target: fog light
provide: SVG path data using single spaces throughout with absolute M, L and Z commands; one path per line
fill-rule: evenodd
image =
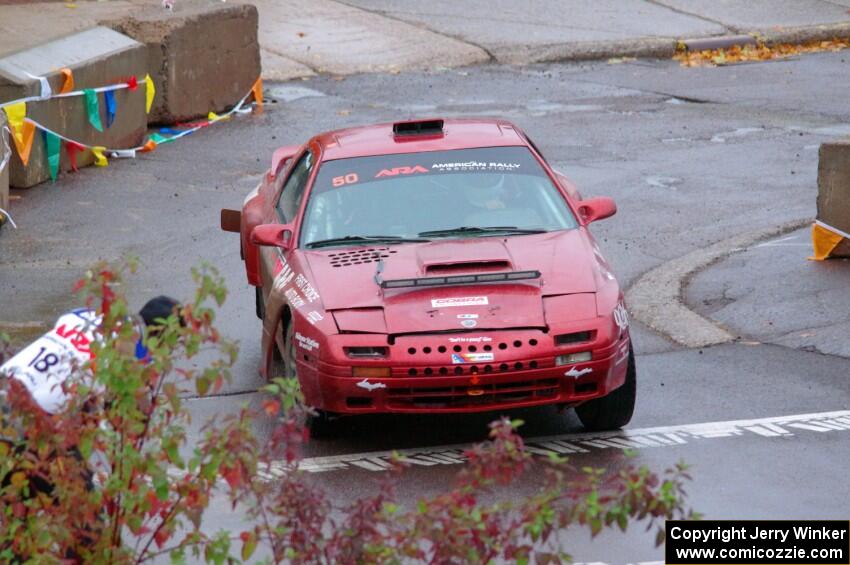
M 359 378 L 386 378 L 391 376 L 391 368 L 387 367 L 352 367 L 352 376 Z
M 557 356 L 555 359 L 556 366 L 559 366 L 591 361 L 592 355 L 590 351 L 586 351 L 584 352 L 575 353 Z

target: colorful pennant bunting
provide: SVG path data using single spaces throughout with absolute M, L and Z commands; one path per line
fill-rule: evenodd
M 104 154 L 106 147 L 99 146 L 91 147 L 91 150 L 95 159 L 94 165 L 98 167 L 104 167 L 108 166 L 108 161 Z
M 262 79 L 259 77 L 252 87 L 251 93 L 252 91 L 254 101 L 257 107 L 257 113 L 262 113 L 263 109 Z
M 23 140 L 23 145 L 17 147 L 19 156 L 24 166 L 27 167 L 30 156 L 36 129 L 34 124 L 29 121 L 24 121 L 24 122 L 20 129 Z
M 83 150 L 86 148 L 78 143 L 71 141 L 66 141 L 66 151 L 72 171 L 78 172 L 77 160 L 76 157 L 78 152 Z
M 63 68 L 59 70 L 63 77 L 63 83 L 60 89 L 60 94 L 68 93 L 74 90 L 74 81 L 73 72 L 68 68 Z
M 61 142 L 60 138 L 51 132 L 43 131 L 43 133 L 51 180 L 55 182 L 58 175 L 60 160 L 60 152 Z
M 104 91 L 104 98 L 106 113 L 106 128 L 110 128 L 115 118 L 116 110 L 116 106 L 114 94 L 114 91 Z
M 84 89 L 88 119 L 90 123 L 97 131 L 102 132 L 103 128 L 101 121 L 97 93 L 92 89 Z
M 144 80 L 146 85 L 146 113 L 150 113 L 153 102 L 155 95 L 156 90 L 152 79 L 147 73 Z
M 13 140 L 20 154 L 23 143 L 22 127 L 26 116 L 26 102 L 20 102 L 2 107 L 6 114 L 8 124 L 12 134 Z

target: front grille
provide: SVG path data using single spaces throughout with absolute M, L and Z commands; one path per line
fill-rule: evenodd
M 468 334 L 441 334 L 438 339 L 442 338 L 443 342 L 430 343 L 417 340 L 414 345 L 397 344 L 403 353 L 402 358 L 410 359 L 408 365 L 401 364 L 393 369 L 393 377 L 427 377 L 454 376 L 484 374 L 497 374 L 554 367 L 554 358 L 542 358 L 538 356 L 538 337 L 518 336 L 511 339 L 494 339 L 488 336 L 472 336 Z M 466 358 L 463 362 L 453 362 L 457 356 Z M 514 357 L 509 361 L 505 357 Z
M 387 403 L 390 407 L 405 408 L 440 408 L 459 407 L 481 405 L 494 405 L 533 400 L 542 400 L 555 398 L 559 391 L 559 383 L 557 379 L 549 378 L 525 381 L 471 385 L 420 387 L 398 387 L 390 385 L 387 392 Z
M 517 371 L 530 370 L 553 367 L 555 363 L 551 360 L 527 360 L 503 362 L 479 363 L 469 363 L 438 366 L 399 368 L 393 368 L 393 376 L 407 376 L 411 377 L 430 376 L 455 376 L 485 374 L 507 373 Z

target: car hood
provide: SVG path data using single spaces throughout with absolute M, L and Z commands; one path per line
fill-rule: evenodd
M 582 229 L 574 229 L 526 236 L 472 238 L 460 240 L 437 240 L 429 243 L 349 248 L 304 252 L 326 311 L 383 308 L 387 332 L 398 333 L 457 330 L 462 328 L 545 327 L 542 296 L 596 292 L 594 272 L 598 265 L 592 247 Z M 507 283 L 500 282 L 417 288 L 381 289 L 375 280 L 381 262 L 380 280 L 390 280 L 517 271 L 540 271 L 541 278 Z

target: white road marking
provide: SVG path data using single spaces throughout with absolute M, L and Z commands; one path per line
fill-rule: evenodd
M 753 436 L 766 438 L 791 437 L 798 430 L 821 432 L 850 431 L 850 410 L 750 419 L 632 429 L 604 432 L 567 434 L 526 439 L 526 447 L 529 452 L 541 456 L 583 453 L 603 449 L 634 449 L 657 448 L 688 444 L 693 441 L 729 437 Z M 426 466 L 462 464 L 465 460 L 464 452 L 471 448 L 473 444 L 459 444 L 385 451 L 381 451 L 306 458 L 299 463 L 299 469 L 310 472 L 324 472 L 360 468 L 372 471 L 387 471 L 391 466 L 389 462 L 394 453 L 407 458 L 410 464 Z M 284 471 L 285 465 L 273 465 L 269 472 L 273 475 Z

